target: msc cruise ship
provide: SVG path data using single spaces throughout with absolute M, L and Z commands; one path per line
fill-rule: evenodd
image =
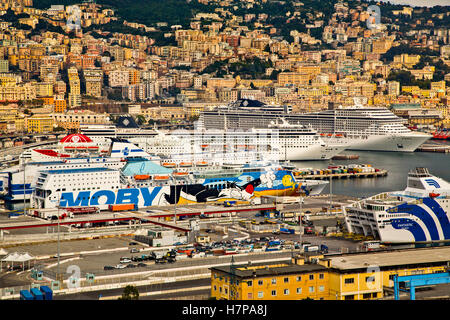
M 215 110 L 202 112 L 199 119 L 200 126 L 208 129 L 217 128 L 225 129 L 267 127 L 273 120 L 282 118 L 292 124 L 310 125 L 322 135 L 325 141 L 347 145 L 346 149 L 351 150 L 384 151 L 395 151 L 412 152 L 423 143 L 432 137 L 428 134 L 413 132 L 406 127 L 404 120 L 396 116 L 386 108 L 378 107 L 364 107 L 360 106 L 332 108 L 317 112 L 300 114 L 292 113 L 288 107 L 268 106 L 258 101 L 243 99 L 227 106 L 220 107 Z

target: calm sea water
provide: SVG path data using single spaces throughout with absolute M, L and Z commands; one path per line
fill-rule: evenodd
M 344 179 L 334 179 L 332 182 L 332 194 L 338 194 L 349 195 L 357 197 L 367 197 L 381 192 L 402 190 L 406 187 L 407 173 L 411 170 L 417 167 L 427 167 L 430 173 L 450 182 L 450 153 L 445 154 L 441 153 L 417 152 L 412 153 L 390 152 L 350 151 L 345 151 L 341 154 L 358 154 L 360 159 L 354 160 L 313 161 L 293 161 L 292 163 L 298 168 L 316 168 L 318 169 L 327 168 L 331 162 L 336 165 L 361 164 L 371 164 L 373 167 L 388 170 L 388 174 L 386 177 L 372 178 Z M 324 189 L 323 193 L 329 193 L 329 186 Z M 440 143 L 450 144 L 450 142 L 442 142 Z

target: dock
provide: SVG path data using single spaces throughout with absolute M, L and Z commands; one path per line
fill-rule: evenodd
M 426 152 L 445 153 L 450 153 L 450 146 L 438 144 L 424 144 L 416 149 L 416 151 L 421 152 Z
M 332 157 L 332 160 L 354 160 L 359 159 L 359 155 L 336 155 Z
M 320 174 L 308 175 L 310 174 L 304 175 L 296 175 L 296 178 L 301 177 L 302 179 L 315 180 L 322 180 L 337 179 L 341 179 L 364 178 L 370 178 L 383 177 L 387 176 L 388 172 L 387 170 L 381 169 L 379 171 L 373 172 L 365 172 L 343 173 L 330 173 Z

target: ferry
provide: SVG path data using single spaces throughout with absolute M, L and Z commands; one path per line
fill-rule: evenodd
M 173 169 L 164 167 L 146 159 L 129 159 L 123 169 L 95 168 L 44 170 L 39 172 L 35 188 L 32 193 L 31 200 L 31 207 L 36 209 L 45 208 L 84 206 L 95 206 L 103 210 L 107 210 L 109 205 L 129 203 L 135 204 L 138 208 L 159 205 L 202 203 L 206 202 L 247 201 L 254 204 L 261 203 L 260 196 L 290 196 L 302 193 L 301 184 L 297 182 L 291 172 L 275 166 L 246 167 L 236 171 L 222 171 L 202 173 L 192 173 L 180 179 L 175 178 Z M 145 180 L 135 179 L 135 175 L 149 175 L 149 179 Z M 168 179 L 156 179 L 165 175 Z
M 450 241 L 450 184 L 446 181 L 429 173 L 428 168 L 417 168 L 408 174 L 406 190 L 381 193 L 344 207 L 345 221 L 349 232 L 373 237 L 383 243 L 391 244 L 402 243 L 422 243 Z
M 15 203 L 29 200 L 38 180 L 38 175 L 41 171 L 64 170 L 103 168 L 120 170 L 130 161 L 134 159 L 146 159 L 153 163 L 173 170 L 172 179 L 183 180 L 191 174 L 207 173 L 212 176 L 222 172 L 231 172 L 235 174 L 239 171 L 254 170 L 258 166 L 273 166 L 278 164 L 268 162 L 256 161 L 238 164 L 226 164 L 205 161 L 189 162 L 166 161 L 156 156 L 151 155 L 135 145 L 124 139 L 110 138 L 110 144 L 107 154 L 92 154 L 88 155 L 72 154 L 67 155 L 54 151 L 45 153 L 46 158 L 40 158 L 39 148 L 32 150 L 31 154 L 37 154 L 37 158 L 32 157 L 27 159 L 24 157 L 20 164 L 0 172 L 0 196 L 10 208 Z M 313 195 L 318 194 L 323 190 L 326 184 L 319 184 L 314 181 L 301 181 L 302 192 Z M 151 176 L 147 174 L 136 174 L 134 178 L 136 182 L 144 182 L 152 179 L 156 181 L 167 181 L 172 178 L 164 174 Z M 79 142 L 87 141 L 84 137 L 80 137 Z

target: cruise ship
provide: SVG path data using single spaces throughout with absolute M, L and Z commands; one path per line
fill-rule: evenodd
M 233 129 L 229 130 L 219 129 L 206 129 L 162 131 L 137 129 L 124 131 L 118 128 L 113 132 L 114 126 L 105 126 L 103 131 L 99 125 L 82 127 L 82 133 L 87 135 L 99 145 L 105 145 L 110 137 L 115 137 L 127 139 L 149 153 L 168 159 L 176 161 L 193 161 L 203 159 L 209 161 L 218 161 L 222 164 L 229 163 L 239 163 L 257 160 L 285 161 L 292 160 L 327 160 L 341 152 L 348 146 L 343 143 L 324 142 L 323 138 L 309 125 L 294 125 L 280 119 L 271 123 L 265 128 Z
M 230 105 L 221 107 L 211 111 L 204 111 L 200 114 L 199 126 L 208 129 L 246 129 L 258 127 L 263 128 L 268 126 L 273 121 L 281 118 L 292 124 L 310 125 L 321 134 L 326 143 L 346 145 L 346 150 L 385 151 L 412 152 L 433 136 L 423 133 L 413 132 L 405 126 L 405 121 L 395 115 L 385 107 L 364 107 L 360 105 L 334 108 L 331 104 L 329 109 L 317 112 L 298 114 L 292 113 L 291 109 L 265 105 L 257 101 L 246 99 L 242 99 Z
M 450 241 L 450 184 L 441 178 L 431 175 L 427 168 L 417 168 L 408 174 L 406 189 L 402 191 L 386 192 L 356 202 L 344 208 L 345 220 L 349 232 L 373 237 L 384 243 L 422 243 Z
M 248 201 L 252 203 L 260 203 L 260 196 L 291 196 L 303 192 L 301 183 L 296 181 L 291 171 L 271 166 L 246 166 L 235 170 L 197 173 L 180 173 L 168 168 L 159 165 L 147 159 L 134 159 L 128 161 L 122 169 L 98 168 L 88 168 L 53 170 L 40 171 L 37 180 L 36 187 L 32 194 L 31 205 L 34 209 L 43 208 L 68 207 L 79 206 L 94 206 L 102 210 L 108 209 L 109 205 L 131 203 L 138 208 L 158 205 L 179 204 L 185 204 L 216 201 Z

